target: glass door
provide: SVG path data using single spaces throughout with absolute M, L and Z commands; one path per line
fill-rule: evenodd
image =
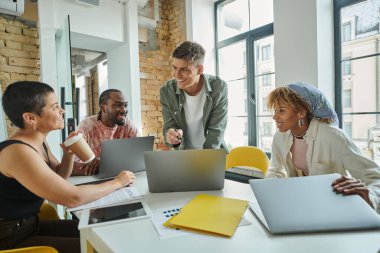
M 67 126 L 71 124 L 74 115 L 73 100 L 73 89 L 72 85 L 71 52 L 70 29 L 70 19 L 68 15 L 67 17 L 59 29 L 56 31 L 55 36 L 56 49 L 57 79 L 58 87 L 60 87 L 59 93 L 60 95 L 61 106 L 65 109 L 65 127 L 62 131 L 62 141 L 65 140 L 68 133 L 68 128 Z

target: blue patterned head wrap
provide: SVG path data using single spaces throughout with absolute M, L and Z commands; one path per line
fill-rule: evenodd
M 296 83 L 289 84 L 286 86 L 303 98 L 306 102 L 310 104 L 310 114 L 317 119 L 327 119 L 333 124 L 338 127 L 339 121 L 337 115 L 335 111 L 331 106 L 324 94 L 315 87 L 307 83 L 303 82 L 298 82 Z

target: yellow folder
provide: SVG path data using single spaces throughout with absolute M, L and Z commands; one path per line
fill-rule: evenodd
M 204 194 L 200 194 L 183 207 L 180 213 L 172 218 L 167 222 L 164 225 L 168 227 L 192 229 L 224 235 L 229 237 L 233 235 L 248 205 L 248 201 L 226 198 Z

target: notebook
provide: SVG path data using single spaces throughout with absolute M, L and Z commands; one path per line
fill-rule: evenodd
M 341 176 L 338 174 L 329 174 L 325 175 L 276 179 L 253 179 L 249 181 L 258 203 L 250 203 L 251 209 L 272 234 L 314 232 L 327 231 L 350 230 L 371 229 L 380 228 L 380 217 L 359 195 L 344 195 L 335 193 L 332 188 L 331 183 Z
M 101 153 L 99 170 L 99 174 L 92 176 L 99 179 L 106 178 L 114 177 L 119 174 L 121 170 L 126 170 L 134 172 L 137 172 L 145 170 L 144 155 L 144 151 L 153 151 L 154 136 L 148 136 L 146 137 L 142 137 L 123 139 L 118 139 L 108 140 L 101 142 Z
M 225 150 L 219 149 L 205 149 L 203 150 L 187 150 L 161 151 L 145 152 L 144 156 L 149 190 L 151 192 L 170 192 L 193 191 L 220 190 L 224 188 L 225 166 L 226 154 Z
M 167 221 L 164 225 L 173 228 L 184 228 L 186 229 L 203 231 L 231 237 L 234 233 L 240 222 L 242 217 L 246 210 L 249 201 L 221 197 L 203 194 L 200 194 L 183 207 L 179 213 Z

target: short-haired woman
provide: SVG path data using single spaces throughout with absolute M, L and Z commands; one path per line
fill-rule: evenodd
M 93 185 L 76 186 L 72 185 L 65 180 L 71 173 L 73 167 L 74 155 L 61 144 L 63 155 L 61 163 L 54 157 L 46 142 L 46 137 L 50 131 L 62 129 L 64 125 L 63 110 L 59 105 L 53 89 L 46 83 L 24 81 L 11 84 L 6 89 L 2 98 L 3 109 L 13 125 L 17 127 L 14 133 L 5 141 L 0 143 L 0 249 L 6 249 L 30 246 L 45 245 L 54 247 L 60 252 L 80 252 L 79 234 L 76 221 L 63 220 L 59 221 L 39 221 L 37 216 L 44 199 L 69 207 L 75 207 L 92 201 L 134 182 L 135 178 L 132 172 L 122 171 L 115 179 L 101 184 Z

